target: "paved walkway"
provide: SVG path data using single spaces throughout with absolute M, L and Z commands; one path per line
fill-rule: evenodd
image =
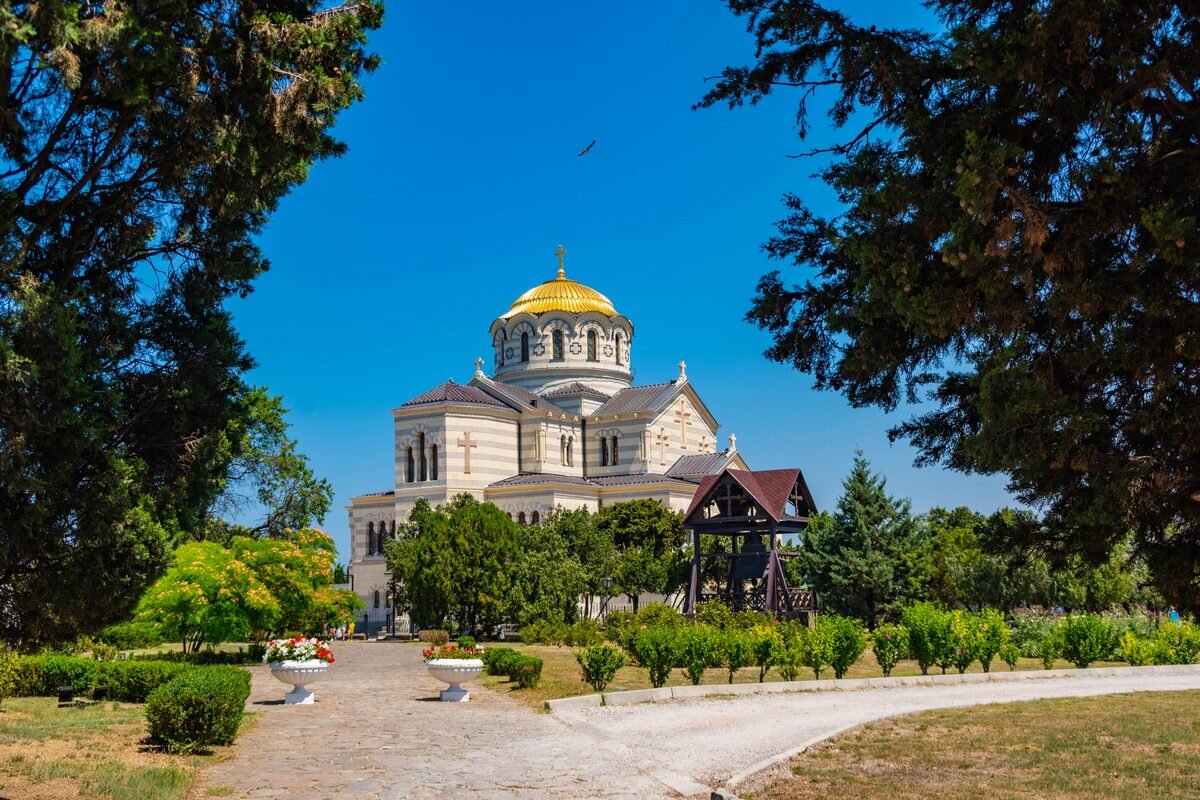
M 429 677 L 421 662 L 419 648 L 410 645 L 356 642 L 336 645 L 337 664 L 325 681 L 315 685 L 317 705 L 285 707 L 278 703 L 286 689 L 263 668 L 255 668 L 251 707 L 261 715 L 253 729 L 239 740 L 235 759 L 206 768 L 193 797 L 203 799 L 211 788 L 231 797 L 417 799 L 508 798 L 625 798 L 643 800 L 708 796 L 706 786 L 720 786 L 742 771 L 798 744 L 851 725 L 900 713 L 983 703 L 1154 690 L 1200 689 L 1200 668 L 1174 675 L 1028 680 L 1018 682 L 745 696 L 731 699 L 704 699 L 537 714 L 503 696 L 472 685 L 472 701 L 465 704 L 436 703 L 440 684 Z

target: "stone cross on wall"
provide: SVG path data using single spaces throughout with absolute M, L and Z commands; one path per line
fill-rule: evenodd
M 471 433 L 468 431 L 458 438 L 457 445 L 464 449 L 464 474 L 471 474 L 471 461 L 470 452 L 472 448 L 477 448 L 477 441 L 473 441 Z
M 657 439 L 659 447 L 659 458 L 661 464 L 666 464 L 666 446 L 668 438 L 664 430 L 660 430 L 657 436 Z
M 674 413 L 679 422 L 680 428 L 680 438 L 681 448 L 687 449 L 687 428 L 691 424 L 690 420 L 692 415 L 688 410 L 687 402 L 682 400 Z

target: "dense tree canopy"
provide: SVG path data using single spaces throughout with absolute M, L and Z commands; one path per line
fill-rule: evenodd
M 339 111 L 362 97 L 359 78 L 377 62 L 365 50 L 365 32 L 380 25 L 382 6 L 366 0 L 322 12 L 313 0 L 176 0 L 169 2 L 89 2 L 48 0 L 0 5 L 0 533 L 0 635 L 11 641 L 60 640 L 120 617 L 167 564 L 173 545 L 196 530 L 224 486 L 249 391 L 240 377 L 251 363 L 232 326 L 224 301 L 246 293 L 267 264 L 253 240 L 281 197 L 304 179 L 311 164 L 344 149 L 328 132 Z
M 822 216 L 795 195 L 767 251 L 806 271 L 795 284 L 774 271 L 762 279 L 749 317 L 775 336 L 768 356 L 813 374 L 818 387 L 843 392 L 855 406 L 894 407 L 927 396 L 936 406 L 893 430 L 918 446 L 922 460 L 974 472 L 1007 474 L 1018 497 L 1043 509 L 1047 524 L 1013 528 L 1010 546 L 1039 545 L 1101 561 L 1133 530 L 1133 546 L 1153 565 L 1175 601 L 1200 606 L 1200 384 L 1200 194 L 1200 15 L 1192 2 L 1094 0 L 933 0 L 938 30 L 882 30 L 808 0 L 726 0 L 733 12 L 746 16 L 758 44 L 756 64 L 728 69 L 700 105 L 755 103 L 781 86 L 797 90 L 799 132 L 804 136 L 823 99 L 833 124 L 850 128 L 821 174 L 845 206 L 837 216 Z

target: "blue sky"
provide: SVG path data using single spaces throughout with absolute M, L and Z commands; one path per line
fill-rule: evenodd
M 715 0 L 665 0 L 646 3 L 392 3 L 372 44 L 385 63 L 366 82 L 366 101 L 345 113 L 335 131 L 350 153 L 315 166 L 308 181 L 286 198 L 260 242 L 273 265 L 249 299 L 232 305 L 239 329 L 258 364 L 250 378 L 284 397 L 299 445 L 336 490 L 335 506 L 323 525 L 348 555 L 345 504 L 356 494 L 392 488 L 392 408 L 447 378 L 468 382 L 477 356 L 490 362 L 488 326 L 524 290 L 554 276 L 556 244 L 567 247 L 567 274 L 605 293 L 634 324 L 633 362 L 639 384 L 670 380 L 684 358 L 689 377 L 752 468 L 801 467 L 820 507 L 832 508 L 857 448 L 886 476 L 891 493 L 912 498 L 914 509 L 965 504 L 987 513 L 1011 502 L 1003 480 L 912 466 L 913 449 L 887 441 L 886 429 L 897 421 L 875 410 L 853 410 L 840 395 L 813 392 L 809 377 L 762 358 L 769 337 L 743 320 L 759 276 L 777 266 L 796 276 L 797 269 L 771 262 L 759 248 L 783 212 L 780 196 L 792 190 L 823 211 L 837 210 L 831 192 L 813 176 L 821 162 L 785 157 L 839 137 L 820 119 L 805 143 L 794 134 L 795 94 L 783 93 L 754 108 L 691 110 L 712 77 L 728 64 L 750 63 L 754 45 L 743 24 Z M 921 4 L 842 3 L 854 18 L 881 26 L 932 24 Z M 597 144 L 583 158 L 575 155 L 594 139 Z

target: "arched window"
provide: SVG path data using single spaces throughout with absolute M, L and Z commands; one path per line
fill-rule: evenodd
M 622 363 L 622 337 L 620 333 L 615 334 L 615 350 L 616 364 L 621 365 Z
M 587 333 L 587 361 L 597 361 L 597 352 L 596 348 L 597 342 L 596 332 L 590 329 Z
M 607 439 L 601 436 L 600 443 L 600 466 L 607 466 L 609 462 L 608 451 L 608 446 Z
M 495 340 L 496 358 L 497 366 L 504 366 L 504 355 L 506 340 L 506 333 L 502 330 L 497 333 Z
M 573 437 L 569 437 L 567 441 L 567 466 L 573 466 Z
M 527 524 L 526 521 L 526 516 L 524 511 L 518 512 L 518 518 L 517 520 L 519 524 L 523 526 Z
M 407 455 L 406 480 L 409 484 L 415 481 L 415 461 L 412 447 L 408 446 L 406 449 Z
M 438 480 L 438 446 L 435 444 L 430 445 L 431 475 L 432 480 Z
M 568 464 L 567 457 L 567 440 L 565 435 L 562 435 L 560 441 L 560 463 L 565 466 Z
M 552 335 L 552 360 L 560 361 L 564 359 L 563 350 L 563 332 L 555 330 Z
M 528 332 L 524 332 L 521 334 L 520 347 L 520 361 L 524 363 L 529 361 L 529 336 Z
M 611 440 L 611 448 L 610 463 L 614 465 L 618 464 L 618 437 L 614 435 Z
M 531 519 L 531 523 L 535 525 L 540 523 L 540 513 L 536 510 L 532 512 Z
M 376 551 L 375 548 L 375 530 L 373 521 L 368 523 L 367 538 L 367 555 L 374 555 Z
M 425 482 L 428 478 L 427 459 L 425 449 L 425 434 L 421 432 L 418 436 L 419 462 L 419 481 Z
M 380 594 L 379 590 L 374 590 L 373 595 L 374 604 L 374 608 L 378 609 L 380 606 Z

